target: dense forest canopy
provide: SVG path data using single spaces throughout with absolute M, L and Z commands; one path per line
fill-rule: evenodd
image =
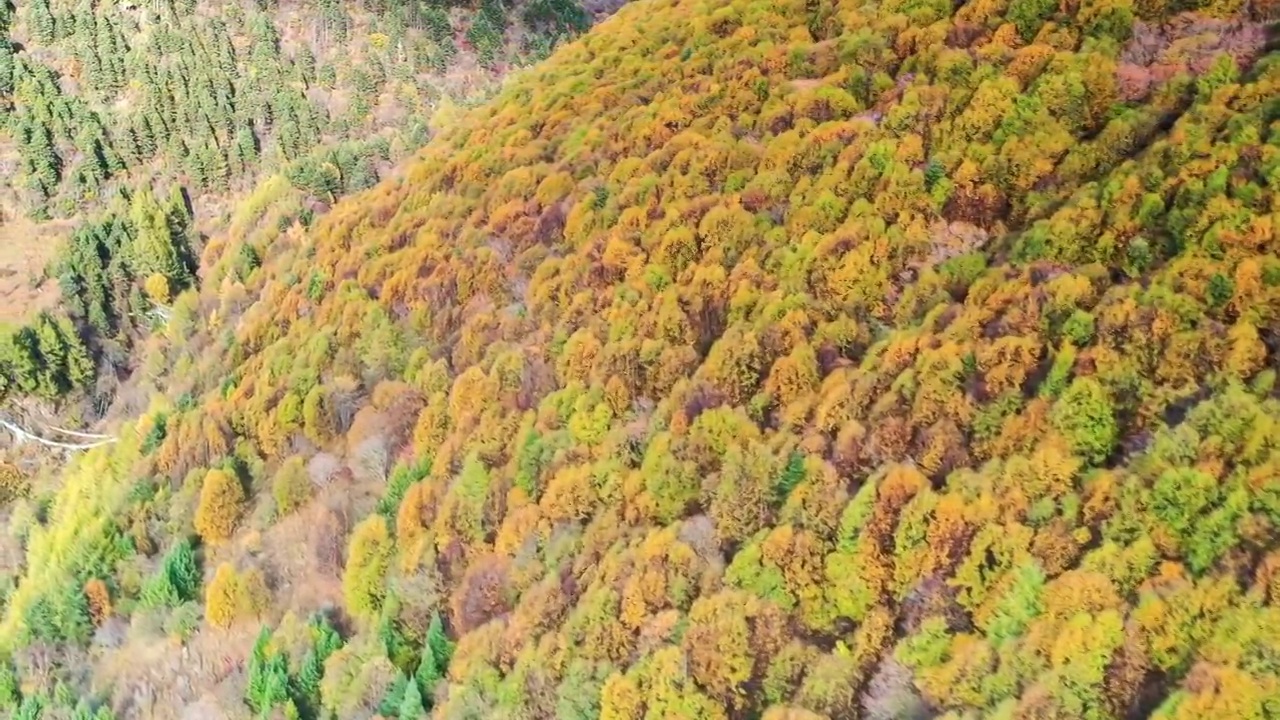
M 48 479 L 1 473 L 13 561 L 0 624 L 0 703 L 22 717 L 534 718 L 800 720 L 815 718 L 1280 718 L 1280 77 L 1275 2 L 819 0 L 636 0 L 539 64 L 514 73 L 492 99 L 449 116 L 418 154 L 369 189 L 310 214 L 293 178 L 264 180 L 194 257 L 153 244 L 120 256 L 130 276 L 170 294 L 167 315 L 138 347 L 137 412 L 115 428 L 120 442 L 85 453 Z M 137 193 L 127 221 L 158 236 L 184 217 L 173 200 Z
M 486 2 L 476 6 L 433 0 L 402 2 L 317 0 L 304 2 L 163 0 L 141 3 L 118 0 L 32 0 L 17 7 L 0 2 L 0 164 L 10 175 L 0 193 L 0 211 L 23 212 L 38 222 L 54 217 L 75 219 L 71 237 L 38 252 L 53 254 L 45 274 L 59 285 L 64 313 L 53 321 L 77 326 L 67 339 L 78 352 L 98 357 L 106 378 L 126 371 L 131 343 L 166 315 L 169 301 L 196 278 L 196 257 L 204 235 L 225 231 L 227 209 L 242 205 L 262 178 L 277 174 L 310 200 L 302 210 L 303 221 L 341 196 L 373 186 L 392 166 L 427 141 L 432 109 L 451 102 L 472 103 L 490 93 L 505 67 L 545 56 L 554 44 L 586 28 L 591 16 L 573 0 L 540 0 L 526 4 Z M 60 367 L 60 358 L 23 339 L 40 328 L 30 325 L 0 330 L 0 395 L 62 400 L 80 389 L 92 392 L 100 406 L 113 388 Z M 15 232 L 3 241 L 16 245 L 43 241 Z M 67 377 L 58 383 L 37 377 L 40 373 Z

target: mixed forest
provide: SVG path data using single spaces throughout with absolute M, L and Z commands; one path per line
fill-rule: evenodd
M 268 174 L 250 175 L 218 228 L 203 234 L 183 190 L 140 189 L 68 240 L 67 317 L 42 316 L 17 339 L 60 361 L 31 368 L 10 359 L 19 390 L 71 402 L 91 384 L 115 399 L 91 435 L 111 440 L 57 464 L 0 466 L 5 532 L 0 540 L 0 709 L 24 720 L 152 717 L 659 720 L 1280 718 L 1280 5 L 1272 0 L 635 0 L 536 64 L 512 72 L 492 96 L 433 122 L 419 152 L 348 187 L 315 185 L 340 162 L 298 165 L 280 143 L 308 92 L 263 101 L 238 89 L 226 121 L 210 122 L 221 103 L 176 102 L 208 130 L 155 144 L 164 171 L 198 179 L 195 143 L 222 150 L 247 118 L 258 155 L 277 154 Z M 121 317 L 148 316 L 116 349 L 131 372 L 103 390 L 101 344 L 81 348 L 55 338 L 119 336 Z M 82 187 L 71 173 L 25 187 L 52 213 Z M 386 131 L 412 147 L 412 107 Z M 6 122 L 25 129 L 39 113 L 21 101 Z M 52 9 L 54 44 L 77 32 Z M 481 3 L 471 28 L 505 8 Z M 237 69 L 257 55 L 233 42 Z M 53 111 L 56 144 L 71 114 Z M 534 1 L 528 17 L 562 12 Z
M 298 212 L 304 222 L 346 194 L 370 187 L 429 138 L 432 109 L 447 103 L 473 104 L 490 92 L 506 67 L 544 57 L 556 43 L 587 28 L 591 15 L 572 0 L 541 0 L 519 5 L 490 0 L 476 6 L 433 0 L 411 2 L 315 0 L 221 0 L 209 4 L 188 0 L 32 0 L 15 4 L 0 1 L 0 171 L 7 175 L 0 205 L 35 220 L 72 219 L 73 228 L 44 273 L 59 287 L 61 312 L 0 332 L 0 394 L 60 401 L 79 389 L 99 396 L 90 414 L 100 414 L 115 387 L 94 381 L 127 373 L 131 344 L 168 316 L 171 299 L 191 285 L 205 236 L 221 230 L 259 182 L 274 175 L 287 179 L 291 191 L 308 200 Z M 102 362 L 102 370 L 83 371 L 85 355 Z M 30 241 L 15 232 L 5 243 Z

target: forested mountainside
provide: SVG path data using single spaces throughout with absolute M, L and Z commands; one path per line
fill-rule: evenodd
M 147 397 L 138 416 L 110 430 L 119 441 L 85 453 L 8 504 L 0 702 L 18 717 L 651 718 L 1280 718 L 1280 124 L 1280 59 L 1274 49 L 1275 2 L 820 0 L 637 0 L 450 122 L 397 174 L 306 222 L 286 180 L 269 180 L 203 248 L 197 275 L 144 345 L 133 392 Z
M 0 394 L 57 400 L 87 389 L 103 403 L 113 388 L 93 381 L 126 370 L 131 341 L 148 331 L 176 294 L 191 285 L 203 236 L 221 231 L 258 181 L 277 173 L 312 201 L 304 209 L 304 220 L 345 194 L 370 187 L 397 162 L 427 141 L 431 114 L 441 103 L 474 101 L 490 92 L 507 67 L 544 57 L 555 43 L 586 28 L 593 15 L 573 0 L 461 3 L 448 1 L 242 0 L 30 0 L 13 5 L 0 1 L 0 173 L 7 179 L 0 193 L 0 287 L 13 327 L 0 332 Z M 66 313 L 53 308 L 59 291 L 34 297 L 28 286 L 46 276 L 57 283 Z

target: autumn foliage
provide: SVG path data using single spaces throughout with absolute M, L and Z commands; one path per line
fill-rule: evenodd
M 1045 2 L 871 3 L 639 0 L 441 131 L 399 178 L 376 187 L 272 244 L 253 277 L 225 275 L 240 239 L 208 254 L 222 285 L 199 290 L 200 304 L 219 307 L 232 286 L 253 299 L 169 350 L 211 378 L 196 408 L 174 418 L 154 469 L 182 470 L 182 443 L 234 457 L 285 513 L 314 499 L 325 529 L 349 527 L 340 590 L 350 633 L 319 670 L 305 641 L 262 649 L 263 663 L 299 686 L 307 656 L 323 707 L 339 715 L 553 718 L 1268 717 L 1280 692 L 1280 497 L 1280 399 L 1276 392 L 1280 257 L 1280 64 L 1259 39 L 1254 6 Z M 249 502 L 232 472 L 208 471 L 194 525 L 211 546 L 233 534 Z M 227 622 L 227 572 L 208 587 Z M 288 692 L 263 703 L 288 714 Z
M 205 474 L 194 518 L 195 529 L 206 543 L 219 543 L 229 539 L 234 531 L 242 513 L 245 499 L 243 487 L 234 473 L 219 469 L 214 469 Z
M 221 563 L 206 587 L 204 599 L 206 620 L 212 627 L 225 629 L 233 624 L 236 620 L 250 617 L 267 610 L 271 597 L 260 572 L 254 568 L 239 573 L 231 563 Z

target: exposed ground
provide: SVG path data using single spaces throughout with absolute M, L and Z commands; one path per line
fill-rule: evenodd
M 51 308 L 57 303 L 59 296 L 56 281 L 44 278 L 45 268 L 53 257 L 61 239 L 75 224 L 70 220 L 61 220 L 43 223 L 34 223 L 15 209 L 6 187 L 0 189 L 0 324 L 20 322 L 42 310 Z

